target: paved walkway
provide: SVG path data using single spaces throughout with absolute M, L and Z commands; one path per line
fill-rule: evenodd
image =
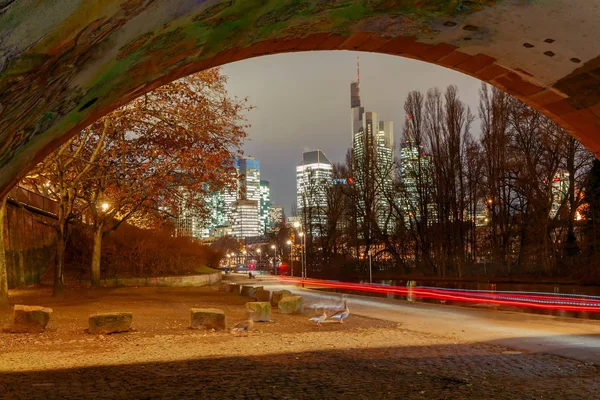
M 391 300 L 383 298 L 352 295 L 343 295 L 352 302 L 351 309 L 354 314 L 402 323 L 405 328 L 413 331 L 456 336 L 461 339 L 476 342 L 487 342 L 531 352 L 543 352 L 572 358 L 586 362 L 593 362 L 600 365 L 600 321 L 570 318 L 565 318 L 516 312 L 498 311 L 465 307 L 420 303 L 411 303 L 400 300 Z M 261 279 L 260 284 L 277 289 L 287 289 L 303 296 L 311 303 L 318 305 L 323 303 L 332 304 L 340 303 L 342 295 L 293 285 L 279 283 L 271 277 Z

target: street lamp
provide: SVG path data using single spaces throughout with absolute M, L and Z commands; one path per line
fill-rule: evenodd
M 104 202 L 103 204 L 102 202 L 101 209 L 104 213 L 105 212 L 108 210 L 109 206 L 110 205 L 106 202 Z
M 273 263 L 273 270 L 277 275 L 276 266 L 276 245 L 271 245 L 271 249 L 272 248 L 274 252 Z
M 293 250 L 292 241 L 288 239 L 287 244 L 290 245 L 290 260 L 291 276 L 293 279 L 294 274 L 293 265 Z
M 300 232 L 299 235 L 301 239 L 301 263 L 302 279 L 306 279 L 306 268 L 305 263 L 306 265 L 305 246 L 305 239 L 304 232 Z

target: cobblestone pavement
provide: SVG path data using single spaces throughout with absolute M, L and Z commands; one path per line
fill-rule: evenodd
M 442 346 L 427 347 L 389 348 L 311 352 L 262 356 L 197 359 L 174 362 L 79 368 L 55 371 L 38 371 L 0 375 L 0 391 L 2 399 L 60 399 L 83 398 L 108 399 L 165 399 L 169 398 L 236 399 L 374 399 L 379 398 L 402 399 L 594 399 L 600 397 L 600 378 L 597 367 L 545 355 L 458 355 L 462 349 Z
M 64 300 L 21 297 L 19 301 L 26 304 L 35 303 L 53 306 L 55 314 L 47 332 L 39 335 L 11 335 L 0 332 L 0 399 L 170 399 L 174 398 L 205 399 L 543 399 L 600 399 L 600 368 L 594 364 L 537 352 L 518 352 L 494 342 L 478 343 L 450 333 L 443 335 L 411 331 L 398 324 L 352 315 L 345 324 L 326 322 L 322 328 L 315 327 L 305 315 L 282 315 L 273 310 L 271 322 L 260 324 L 249 337 L 236 337 L 227 332 L 194 331 L 189 329 L 189 307 L 221 307 L 233 323 L 244 315 L 245 297 L 205 289 L 118 289 L 77 294 Z M 83 331 L 88 315 L 98 310 L 128 310 L 134 312 L 134 332 L 105 336 L 91 336 Z M 0 309 L 0 324 L 7 321 L 9 309 Z

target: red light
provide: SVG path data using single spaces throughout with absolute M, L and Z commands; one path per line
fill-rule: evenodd
M 349 183 L 353 183 L 353 178 L 351 177 L 349 177 L 348 180 Z
M 250 264 L 249 267 L 250 269 L 254 269 L 255 267 L 255 265 L 254 264 Z
M 600 299 L 592 299 L 593 296 L 584 297 L 557 295 L 552 297 L 547 294 L 519 293 L 512 292 L 504 293 L 500 291 L 496 292 L 487 292 L 483 295 L 479 291 L 457 290 L 452 290 L 441 288 L 417 288 L 411 290 L 412 296 L 420 298 L 451 300 L 468 303 L 485 303 L 520 307 L 589 312 L 600 312 Z M 301 279 L 282 277 L 280 281 L 299 283 L 305 283 L 315 286 L 352 290 L 363 292 L 371 292 L 391 294 L 406 296 L 410 288 L 394 286 L 384 286 L 372 284 L 362 284 L 342 282 L 334 282 L 316 279 Z

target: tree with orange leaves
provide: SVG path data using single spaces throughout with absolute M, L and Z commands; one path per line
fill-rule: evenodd
M 216 68 L 170 83 L 140 97 L 107 115 L 87 128 L 75 139 L 81 146 L 77 153 L 63 151 L 62 156 L 72 156 L 71 165 L 86 172 L 73 189 L 78 208 L 83 214 L 83 220 L 93 228 L 93 247 L 91 269 L 92 285 L 97 286 L 100 280 L 102 239 L 125 221 L 146 225 L 159 221 L 164 214 L 174 215 L 183 207 L 193 207 L 200 214 L 207 211 L 202 198 L 231 184 L 235 181 L 233 161 L 239 155 L 247 127 L 244 113 L 250 109 L 246 99 L 231 98 L 226 91 L 226 77 Z M 32 183 L 52 187 L 56 184 L 45 174 L 44 180 L 39 173 Z

